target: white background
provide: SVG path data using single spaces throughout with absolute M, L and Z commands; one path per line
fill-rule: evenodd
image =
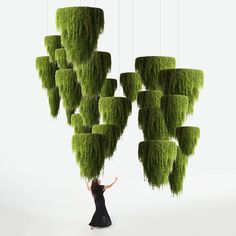
M 177 22 L 177 0 L 162 0 L 161 31 L 160 27 L 160 0 L 134 0 L 134 9 L 130 0 L 120 0 L 120 18 L 118 12 L 118 0 L 64 0 L 48 0 L 48 12 L 46 1 L 10 0 L 0 2 L 0 27 L 1 31 L 0 42 L 0 102 L 1 116 L 0 129 L 0 235 L 73 235 L 145 235 L 190 235 L 215 236 L 220 235 L 231 236 L 236 235 L 234 220 L 236 216 L 236 164 L 235 145 L 236 95 L 235 91 L 236 43 L 236 6 L 234 0 L 179 0 L 179 28 Z M 195 154 L 189 161 L 183 192 L 179 197 L 172 197 L 168 186 L 160 190 L 151 188 L 144 180 L 142 168 L 137 156 L 138 144 L 143 138 L 137 123 L 138 110 L 135 103 L 126 129 L 111 160 L 106 161 L 104 173 L 101 177 L 102 183 L 107 184 L 114 180 L 115 175 L 119 178 L 117 184 L 105 193 L 106 204 L 113 223 L 111 228 L 90 231 L 88 224 L 94 211 L 93 200 L 80 176 L 71 147 L 72 128 L 66 124 L 65 110 L 61 109 L 58 118 L 53 120 L 50 116 L 46 92 L 42 90 L 40 81 L 35 68 L 35 57 L 46 54 L 43 41 L 44 36 L 48 34 L 56 34 L 55 17 L 56 9 L 63 6 L 85 5 L 101 7 L 105 13 L 105 30 L 99 40 L 98 49 L 111 52 L 113 61 L 112 69 L 108 77 L 119 79 L 119 72 L 134 71 L 134 57 L 146 55 L 157 55 L 176 56 L 178 67 L 202 69 L 205 73 L 205 85 L 196 104 L 194 113 L 185 124 L 201 127 L 201 137 Z M 118 88 L 115 96 L 122 96 L 122 89 Z M 132 21 L 132 8 L 135 15 Z

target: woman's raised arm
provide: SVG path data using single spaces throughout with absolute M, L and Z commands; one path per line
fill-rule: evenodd
M 116 177 L 114 181 L 110 184 L 108 185 L 104 185 L 104 190 L 109 188 L 113 186 L 116 182 L 118 178 Z

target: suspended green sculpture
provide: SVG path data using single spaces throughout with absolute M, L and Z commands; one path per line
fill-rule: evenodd
M 59 69 L 67 69 L 72 68 L 71 64 L 68 63 L 66 57 L 66 52 L 64 48 L 59 48 L 55 50 L 55 60 L 57 64 Z
M 76 65 L 89 61 L 93 53 L 96 48 L 99 34 L 103 31 L 104 25 L 104 14 L 102 9 L 89 7 L 67 7 L 58 9 L 56 13 L 56 22 L 57 28 L 61 33 L 61 42 L 67 53 L 67 58 L 69 63 Z
M 135 68 L 136 70 L 141 76 L 142 81 L 144 85 L 147 90 L 155 90 L 159 88 L 158 83 L 158 75 L 161 70 L 175 68 L 176 63 L 175 58 L 171 57 L 155 56 L 148 56 L 144 57 L 140 57 L 136 58 L 135 63 Z
M 57 87 L 53 87 L 55 88 L 49 89 L 48 88 L 47 92 L 49 103 L 50 109 L 50 113 L 52 117 L 57 117 L 59 110 L 60 104 L 60 100 L 59 91 Z
M 117 88 L 117 80 L 115 79 L 106 79 L 104 82 L 100 92 L 100 97 L 113 97 L 115 92 Z
M 153 107 L 160 108 L 160 101 L 163 94 L 161 90 L 151 90 L 147 91 L 141 91 L 138 93 L 137 100 L 137 104 L 139 108 L 148 108 Z
M 141 90 L 142 84 L 141 79 L 139 74 L 134 72 L 127 72 L 129 73 L 124 73 L 120 74 L 120 83 L 123 88 L 124 95 L 132 101 L 132 102 L 137 99 L 137 95 L 140 90 Z
M 48 35 L 50 36 L 45 36 L 44 41 L 45 46 L 49 55 L 50 62 L 52 63 L 56 63 L 55 56 L 55 50 L 59 48 L 61 48 L 61 39 L 60 35 Z

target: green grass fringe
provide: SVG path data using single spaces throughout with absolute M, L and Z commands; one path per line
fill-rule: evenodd
M 141 78 L 140 77 L 139 73 L 131 72 L 127 72 L 129 73 L 121 73 L 120 76 L 120 83 L 123 88 L 123 92 L 125 96 L 131 100 L 132 102 L 136 100 L 137 99 L 137 95 L 140 90 L 141 90 L 142 86 Z
M 51 89 L 55 87 L 55 73 L 57 69 L 57 66 L 54 64 L 52 62 L 51 64 L 48 56 L 43 56 L 41 57 L 37 57 L 36 60 L 36 68 L 37 70 L 42 83 L 42 87 L 47 89 Z
M 108 124 L 100 124 L 98 125 L 94 125 L 92 128 L 92 133 L 96 133 L 103 134 L 107 136 L 108 140 L 107 152 L 106 157 L 110 158 L 113 154 L 116 148 L 116 145 L 118 140 L 120 136 L 120 128 L 118 125 Z
M 100 116 L 98 108 L 98 100 L 99 98 L 95 96 L 94 97 L 84 96 L 83 96 L 80 103 L 80 113 L 83 120 L 83 124 L 86 125 L 91 125 L 98 124 L 100 119 Z
M 67 69 L 72 68 L 72 65 L 68 63 L 67 62 L 66 56 L 66 52 L 64 48 L 59 48 L 55 50 L 55 59 L 59 69 Z
M 188 164 L 188 160 L 187 156 L 182 153 L 180 149 L 181 148 L 177 148 L 177 156 L 175 162 L 174 160 L 172 171 L 169 176 L 169 183 L 171 191 L 174 195 L 179 195 L 183 190 L 183 183 L 186 172 L 187 164 Z
M 177 148 L 175 142 L 163 140 L 150 140 L 148 141 L 144 141 L 139 143 L 138 153 L 139 159 L 143 166 L 144 175 L 147 179 L 149 183 L 152 187 L 160 187 L 168 183 L 168 177 L 172 170 L 174 160 L 176 159 L 177 152 Z
M 142 81 L 147 91 L 148 90 L 155 90 L 159 88 L 158 83 L 158 74 L 161 70 L 175 68 L 176 64 L 176 62 L 175 58 L 171 57 L 155 56 L 147 56 L 145 57 L 140 57 L 136 58 L 135 63 L 135 68 L 136 70 L 141 76 Z
M 80 173 L 81 177 L 85 177 L 89 179 L 91 179 L 99 176 L 100 172 L 104 166 L 104 162 L 106 157 L 108 140 L 106 136 L 102 134 L 89 133 L 85 134 L 86 133 L 80 133 L 82 134 L 77 134 L 73 135 L 72 140 L 72 148 L 73 150 L 76 154 L 76 160 L 80 167 Z
M 81 83 L 82 91 L 83 96 L 92 96 L 99 95 L 107 75 L 111 68 L 111 57 L 110 53 L 107 52 L 95 51 L 90 61 L 87 62 L 74 67 L 77 73 L 77 77 L 79 82 Z
M 115 79 L 110 79 L 106 78 L 104 82 L 100 92 L 100 97 L 113 97 L 117 88 L 117 80 Z
M 83 120 L 80 114 L 76 113 L 77 114 L 73 114 L 71 117 L 71 124 L 74 129 L 74 133 L 77 134 L 82 133 L 83 121 Z
M 49 36 L 45 36 L 44 41 L 45 46 L 48 53 L 50 62 L 52 63 L 56 63 L 55 58 L 55 50 L 59 48 L 61 48 L 61 37 L 58 35 L 47 35 Z
M 70 126 L 71 124 L 71 117 L 75 112 L 75 108 L 66 108 L 66 112 L 67 122 Z
M 79 64 L 87 61 L 91 59 L 92 54 L 96 48 L 99 35 L 103 31 L 104 25 L 104 15 L 103 10 L 99 8 L 85 7 L 67 7 L 58 9 L 56 13 L 56 22 L 57 28 L 61 33 L 61 41 L 67 53 L 67 58 L 69 63 L 73 63 L 73 65 L 79 65 Z
M 204 82 L 204 75 L 203 71 L 194 69 L 170 69 L 168 70 L 164 70 L 160 72 L 159 77 L 159 83 L 163 91 L 163 93 L 167 95 L 172 94 L 186 95 L 189 99 L 189 104 L 188 113 L 192 115 L 194 108 L 194 104 L 198 98 L 199 96 L 199 91 L 201 87 L 202 89 Z
M 75 71 L 72 69 L 61 69 L 56 71 L 56 85 L 57 85 L 59 89 L 59 93 L 62 98 L 65 109 L 74 109 L 79 105 L 81 98 L 81 90 L 80 85 L 77 81 L 77 79 Z
M 130 100 L 130 99 L 123 97 L 103 97 L 99 99 L 99 111 L 102 115 L 102 118 L 105 123 L 110 124 L 115 124 L 120 126 L 121 134 L 124 130 L 127 124 L 128 118 L 131 113 L 132 109 L 132 104 Z
M 139 126 L 143 131 L 144 136 L 144 140 L 168 140 L 169 138 L 168 132 L 162 111 L 160 108 L 152 107 L 148 107 L 150 108 L 143 108 L 139 110 L 138 116 L 138 120 Z
M 59 110 L 60 104 L 60 100 L 59 91 L 57 87 L 50 89 L 47 90 L 48 99 L 50 108 L 50 113 L 53 118 L 57 117 Z
M 160 101 L 163 94 L 161 90 L 151 90 L 147 91 L 141 91 L 138 93 L 137 100 L 137 104 L 139 108 L 148 108 L 153 107 L 160 108 Z
M 161 97 L 161 108 L 163 112 L 167 128 L 170 136 L 176 137 L 175 136 L 177 126 L 178 127 L 182 126 L 186 118 L 188 110 L 188 97 L 183 95 L 166 95 Z
M 200 136 L 200 129 L 197 127 L 183 126 L 185 127 L 178 127 L 176 130 L 176 136 L 179 143 L 180 148 L 183 153 L 184 154 L 188 156 L 193 155 L 194 153 L 195 148 L 197 145 L 198 140 Z

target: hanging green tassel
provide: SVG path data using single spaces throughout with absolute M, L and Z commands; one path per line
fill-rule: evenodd
M 107 151 L 107 147 L 108 141 L 106 136 L 102 134 L 88 133 L 90 134 L 80 133 L 82 134 L 77 134 L 73 135 L 72 140 L 72 148 L 73 150 L 76 154 L 76 158 L 77 162 L 80 166 L 80 173 L 81 177 L 85 177 L 89 179 L 91 179 L 99 176 L 100 172 L 104 166 L 104 163 Z
M 64 48 L 59 48 L 55 50 L 55 59 L 57 63 L 59 69 L 67 69 L 72 68 L 72 65 L 67 63 L 66 54 L 66 52 Z
M 147 91 L 141 91 L 138 93 L 137 100 L 137 104 L 139 108 L 148 108 L 153 107 L 160 108 L 160 101 L 163 94 L 161 90 L 151 90 Z
M 43 56 L 41 57 L 37 57 L 36 60 L 36 68 L 38 71 L 38 73 L 42 83 L 42 87 L 47 89 L 51 89 L 55 87 L 55 73 L 57 69 L 56 65 L 52 63 L 51 64 L 48 56 Z
M 112 156 L 116 148 L 116 145 L 118 140 L 120 136 L 120 128 L 118 125 L 108 124 L 101 124 L 97 125 L 94 125 L 92 128 L 92 133 L 97 133 L 106 135 L 108 138 L 107 155 L 106 155 L 108 158 Z
M 187 96 L 179 95 L 165 95 L 167 96 L 162 96 L 161 101 L 161 108 L 163 112 L 167 128 L 170 135 L 174 137 L 175 135 L 176 128 L 182 126 L 183 122 L 185 121 L 188 110 L 188 98 Z
M 187 126 L 183 127 L 178 127 L 176 130 L 176 136 L 179 143 L 180 148 L 183 153 L 184 154 L 188 156 L 193 155 L 194 153 L 195 148 L 197 144 L 198 140 L 200 136 L 200 130 L 198 127 L 194 127 Z
M 90 61 L 87 62 L 79 65 L 75 67 L 77 74 L 78 81 L 81 83 L 82 91 L 83 96 L 94 96 L 99 94 L 101 90 L 107 75 L 111 68 L 111 57 L 110 53 L 106 52 L 95 51 Z
M 80 86 L 77 81 L 77 79 L 75 71 L 72 69 L 61 69 L 56 71 L 56 85 L 57 85 L 59 89 L 59 93 L 63 100 L 63 104 L 66 110 L 67 109 L 74 109 L 79 105 L 81 98 L 81 90 Z
M 102 9 L 89 7 L 67 7 L 58 9 L 56 13 L 56 22 L 57 28 L 61 33 L 61 42 L 67 53 L 67 58 L 69 63 L 73 63 L 74 65 L 78 65 L 91 59 L 92 54 L 96 48 L 99 35 L 103 31 L 104 25 L 104 14 Z
M 172 94 L 186 95 L 189 99 L 189 103 L 188 114 L 192 114 L 194 109 L 193 109 L 195 101 L 198 99 L 199 93 L 199 89 L 203 87 L 204 81 L 204 75 L 203 71 L 199 70 L 191 69 L 172 69 L 168 70 L 165 70 L 160 72 L 159 77 L 159 83 L 163 91 L 163 93 L 167 95 Z
M 169 138 L 168 134 L 168 130 L 167 130 L 163 114 L 160 108 L 150 107 L 148 108 L 143 108 L 139 110 L 138 119 L 139 126 L 143 131 L 144 136 L 144 140 L 168 140 Z
M 180 194 L 183 190 L 183 183 L 186 172 L 187 164 L 188 164 L 188 160 L 187 156 L 182 153 L 180 149 L 181 148 L 177 148 L 177 154 L 175 162 L 174 160 L 172 171 L 169 176 L 169 182 L 170 188 L 172 193 L 176 195 Z
M 49 55 L 49 59 L 51 63 L 56 63 L 55 58 L 55 50 L 59 48 L 61 48 L 61 37 L 58 35 L 48 35 L 50 36 L 45 36 L 44 41 L 45 46 Z
M 73 114 L 71 117 L 71 124 L 74 129 L 74 134 L 77 134 L 82 133 L 83 121 L 81 115 L 77 113 L 78 114 Z
M 66 112 L 67 122 L 70 126 L 71 124 L 71 117 L 75 112 L 75 108 L 66 108 Z
M 152 187 L 160 187 L 168 183 L 168 177 L 171 171 L 172 171 L 173 161 L 176 159 L 177 149 L 175 142 L 170 141 L 156 140 L 151 140 L 147 141 L 144 141 L 140 143 L 139 144 L 138 152 L 139 158 L 143 166 L 144 175 L 147 179 L 149 183 Z
M 176 63 L 175 58 L 171 57 L 155 56 L 148 56 L 144 57 L 140 57 L 136 58 L 135 64 L 135 68 L 136 70 L 141 76 L 142 81 L 144 85 L 147 90 L 155 90 L 159 88 L 158 83 L 158 74 L 161 70 L 175 68 Z
M 59 91 L 57 87 L 53 87 L 55 88 L 49 89 L 47 91 L 48 99 L 50 108 L 50 112 L 51 116 L 55 118 L 56 117 L 57 117 L 59 111 L 60 101 Z
M 115 92 L 117 88 L 117 80 L 115 79 L 106 79 L 103 84 L 102 89 L 101 87 L 100 97 L 113 97 Z
M 103 97 L 99 99 L 99 111 L 102 115 L 102 118 L 105 123 L 110 124 L 115 124 L 120 126 L 121 134 L 124 130 L 127 124 L 128 118 L 131 113 L 132 109 L 132 105 L 130 99 L 123 97 Z
M 130 72 L 128 73 L 124 73 L 120 74 L 120 83 L 123 88 L 124 95 L 132 101 L 132 102 L 136 100 L 137 99 L 137 95 L 140 90 L 141 90 L 142 86 L 142 84 L 141 79 L 139 74 L 134 72 Z

